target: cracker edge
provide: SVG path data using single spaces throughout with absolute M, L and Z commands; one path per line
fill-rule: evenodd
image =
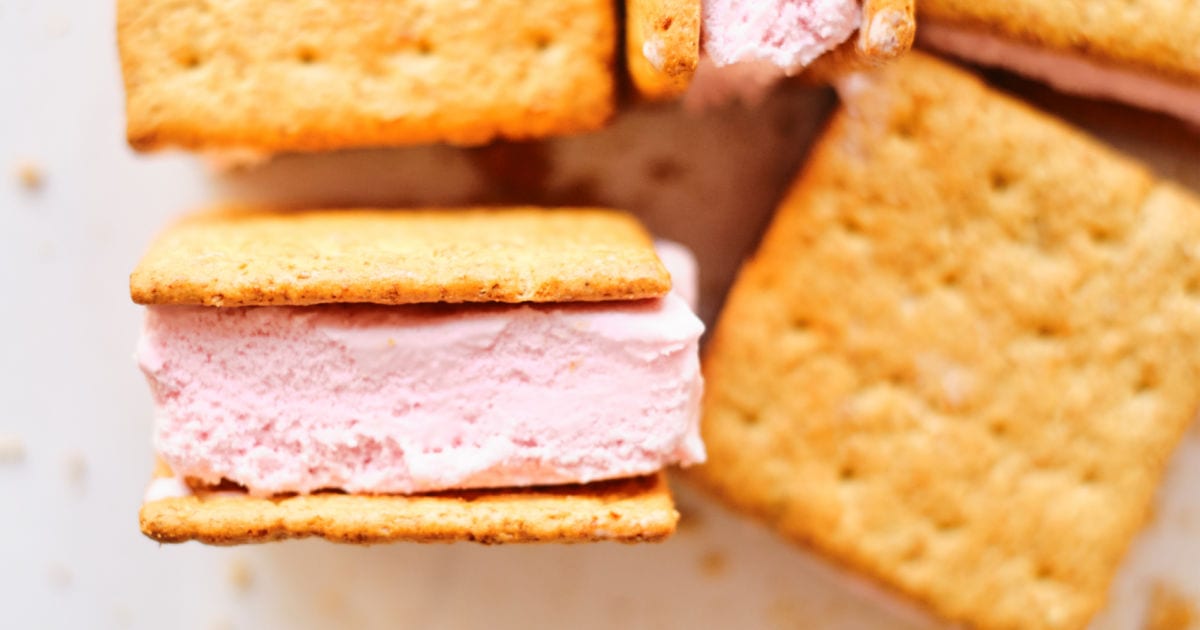
M 140 305 L 183 305 L 221 307 L 266 306 L 308 306 L 318 304 L 361 302 L 395 306 L 400 305 L 445 303 L 466 304 L 494 304 L 604 302 L 662 298 L 669 294 L 673 285 L 669 272 L 655 250 L 653 236 L 643 222 L 627 211 L 595 207 L 541 207 L 529 206 L 385 209 L 371 208 L 294 210 L 256 206 L 225 205 L 190 213 L 175 220 L 157 234 L 128 277 L 131 301 Z M 620 293 L 615 295 L 596 290 L 588 282 L 579 287 L 560 281 L 548 281 L 535 293 L 518 299 L 489 292 L 468 296 L 464 294 L 454 299 L 446 299 L 439 287 L 409 288 L 410 299 L 399 299 L 393 291 L 356 291 L 346 297 L 312 300 L 287 297 L 292 293 L 303 293 L 304 289 L 285 284 L 259 296 L 232 298 L 214 293 L 211 285 L 166 274 L 161 266 L 148 264 L 172 232 L 195 224 L 218 223 L 241 217 L 303 215 L 352 212 L 379 214 L 385 213 L 442 214 L 459 213 L 476 215 L 490 213 L 520 212 L 604 214 L 631 230 L 640 245 L 652 255 L 657 264 L 653 274 L 628 280 Z
M 502 544 L 548 542 L 575 543 L 608 541 L 626 543 L 661 542 L 675 533 L 679 517 L 664 471 L 650 475 L 588 484 L 518 489 L 459 491 L 417 496 L 372 496 L 325 494 L 279 498 L 253 498 L 243 492 L 215 492 L 200 490 L 194 496 L 166 498 L 144 503 L 138 512 L 141 533 L 161 544 L 193 541 L 222 546 L 317 537 L 336 543 L 371 544 L 398 542 L 474 542 L 484 544 Z M 158 480 L 174 476 L 160 460 L 152 477 Z M 629 519 L 624 511 L 647 513 L 641 520 Z M 390 521 L 380 511 L 380 504 L 393 513 Z M 535 515 L 521 513 L 531 507 L 538 509 Z M 287 512 L 297 505 L 294 515 Z
M 618 17 L 612 4 L 603 0 L 593 0 L 593 9 L 601 11 L 604 24 L 602 35 L 586 52 L 603 68 L 604 80 L 591 82 L 590 99 L 578 101 L 574 109 L 557 112 L 555 124 L 547 130 L 532 130 L 527 122 L 523 125 L 504 122 L 493 116 L 482 122 L 432 131 L 429 124 L 400 125 L 407 131 L 366 133 L 351 131 L 294 134 L 285 140 L 269 139 L 261 132 L 252 140 L 230 140 L 227 134 L 214 133 L 195 119 L 166 129 L 156 120 L 148 120 L 144 111 L 130 97 L 140 86 L 132 74 L 143 62 L 127 42 L 131 37 L 145 0 L 118 0 L 116 12 L 117 51 L 123 89 L 124 134 L 127 145 L 136 152 L 149 153 L 176 150 L 204 153 L 228 151 L 260 161 L 279 154 L 328 152 L 340 150 L 392 148 L 436 144 L 446 144 L 459 147 L 477 147 L 500 141 L 529 141 L 594 133 L 609 126 L 618 113 L 616 68 L 618 47 Z
M 668 100 L 681 96 L 688 88 L 699 64 L 702 21 L 700 0 L 627 0 L 625 49 L 627 69 L 634 85 L 642 98 L 652 101 Z M 647 41 L 647 33 L 657 33 L 663 59 L 662 69 L 657 68 L 645 55 L 644 48 Z

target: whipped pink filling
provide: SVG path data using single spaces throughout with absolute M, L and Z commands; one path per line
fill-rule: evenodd
M 688 107 L 700 109 L 732 100 L 759 101 L 773 85 L 785 76 L 797 74 L 819 57 L 847 40 L 860 25 L 862 18 L 859 2 L 852 0 L 702 0 L 702 58 L 686 97 Z
M 1028 77 L 1045 82 L 1062 91 L 1124 102 L 1140 107 L 1173 115 L 1200 126 L 1200 86 L 1182 84 L 1141 72 L 1103 64 L 1082 55 L 1054 51 L 993 35 L 930 21 L 923 21 L 918 32 L 920 43 L 931 48 L 984 65 L 1003 67 Z
M 176 474 L 214 483 L 226 478 L 259 495 L 335 488 L 357 493 L 406 493 L 438 490 L 582 482 L 650 473 L 670 464 L 697 464 L 705 457 L 697 426 L 701 384 L 697 344 L 704 327 L 681 297 L 673 294 L 662 299 L 637 302 L 534 306 L 424 306 L 326 305 L 311 307 L 218 308 L 163 306 L 148 308 L 137 357 L 156 398 L 156 448 Z

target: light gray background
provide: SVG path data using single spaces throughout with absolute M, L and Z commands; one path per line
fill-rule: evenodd
M 605 203 L 636 210 L 659 232 L 693 245 L 704 263 L 704 313 L 711 317 L 739 260 L 751 247 L 831 103 L 830 93 L 790 90 L 753 112 L 736 109 L 695 118 L 665 107 L 629 112 L 604 134 L 555 142 L 542 151 L 514 147 L 470 152 L 438 148 L 285 158 L 253 172 L 219 176 L 186 155 L 134 156 L 123 142 L 122 98 L 114 42 L 113 0 L 0 0 L 0 408 L 0 443 L 23 444 L 24 457 L 0 456 L 0 626 L 15 628 L 519 627 L 558 626 L 874 628 L 929 626 L 921 618 L 872 603 L 819 562 L 676 483 L 685 520 L 680 534 L 665 545 L 489 548 L 466 545 L 350 548 L 309 541 L 249 548 L 160 547 L 138 534 L 135 515 L 151 466 L 149 396 L 131 358 L 140 314 L 127 298 L 126 276 L 151 236 L 174 214 L 219 199 L 390 205 L 512 199 Z M 1200 600 L 1200 429 L 1193 429 L 1176 458 L 1154 522 L 1136 544 L 1097 628 L 1137 628 L 1151 587 L 1160 582 Z M 1151 162 L 1158 171 L 1200 189 L 1200 135 L 1160 118 L 1074 101 L 1007 79 L 1006 83 Z M 22 187 L 15 173 L 26 160 L 44 170 L 44 185 L 33 192 Z M 522 166 L 505 173 L 477 166 L 505 162 Z

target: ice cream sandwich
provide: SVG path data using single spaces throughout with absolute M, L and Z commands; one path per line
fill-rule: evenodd
M 1170 114 L 1200 126 L 1200 5 L 1192 0 L 1137 1 L 1115 0 L 921 0 L 921 45 L 980 64 L 1002 67 L 1072 93 L 1118 101 Z
M 1077 130 L 989 88 L 970 74 L 923 55 L 913 54 L 843 84 L 844 102 L 734 285 L 705 354 L 706 393 L 701 427 L 710 458 L 693 476 L 716 495 L 795 540 L 953 622 L 976 628 L 1082 629 L 1102 606 L 1119 563 L 1148 516 L 1167 461 L 1200 406 L 1200 200 Z
M 498 138 L 526 139 L 594 130 L 606 123 L 614 109 L 614 82 L 612 68 L 616 37 L 614 8 L 610 0 L 494 0 L 489 2 L 390 0 L 363 2 L 312 0 L 281 2 L 180 2 L 173 0 L 118 0 L 118 39 L 126 92 L 127 138 L 134 148 L 144 150 L 172 147 L 219 152 L 269 153 L 439 142 L 472 145 Z
M 642 226 L 625 214 L 604 209 L 514 209 L 418 211 L 351 210 L 287 212 L 238 209 L 200 213 L 173 225 L 155 243 L 130 277 L 132 298 L 148 308 L 136 356 L 156 401 L 155 448 L 162 463 L 141 510 L 142 530 L 155 540 L 228 544 L 314 535 L 341 541 L 436 540 L 519 541 L 659 540 L 672 533 L 677 517 L 661 472 L 667 466 L 696 464 L 706 456 L 697 430 L 701 389 L 697 344 L 704 327 L 682 295 Z M 675 246 L 668 258 L 686 256 Z
M 810 69 L 823 75 L 864 65 L 873 65 L 896 57 L 910 49 L 915 32 L 914 0 L 629 0 L 627 16 L 627 57 L 634 83 L 643 95 L 652 99 L 672 98 L 690 90 L 689 100 L 704 102 L 721 100 L 730 95 L 754 96 L 779 79 Z

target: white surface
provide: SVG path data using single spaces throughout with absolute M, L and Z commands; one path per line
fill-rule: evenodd
M 126 277 L 153 232 L 178 211 L 224 198 L 343 203 L 450 203 L 496 197 L 465 153 L 446 148 L 287 158 L 253 173 L 217 179 L 187 155 L 136 157 L 123 144 L 120 83 L 113 42 L 112 0 L 0 0 L 0 266 L 5 294 L 0 311 L 4 345 L 0 355 L 0 442 L 15 437 L 24 444 L 24 458 L 0 457 L 0 626 L 8 628 L 529 627 L 554 626 L 894 628 L 913 627 L 838 585 L 828 570 L 753 523 L 729 515 L 701 496 L 680 487 L 685 528 L 665 545 L 510 548 L 462 545 L 353 548 L 310 542 L 231 549 L 155 545 L 137 532 L 136 511 L 151 468 L 149 396 L 131 358 L 140 312 L 127 299 Z M 612 132 L 554 143 L 547 156 L 558 165 L 547 179 L 548 199 L 586 198 L 636 209 L 657 231 L 695 246 L 705 268 L 704 312 L 712 313 L 737 261 L 748 250 L 804 150 L 828 96 L 795 92 L 771 101 L 757 114 L 734 112 L 700 121 L 659 109 L 626 116 Z M 1098 628 L 1136 628 L 1152 582 L 1162 579 L 1197 598 L 1200 592 L 1200 431 L 1192 430 L 1177 460 L 1154 525 L 1139 541 Z M 1200 139 L 1121 110 L 1080 117 L 1096 128 L 1125 119 L 1126 130 L 1109 130 L 1110 138 L 1166 173 L 1200 187 Z M 45 187 L 34 193 L 21 188 L 14 172 L 22 159 L 44 167 Z

